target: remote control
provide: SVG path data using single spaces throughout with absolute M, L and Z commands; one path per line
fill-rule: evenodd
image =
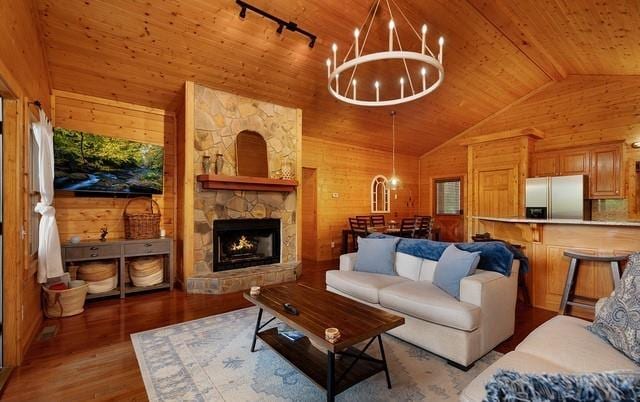
M 287 312 L 294 315 L 299 315 L 299 313 L 298 309 L 289 303 L 284 303 L 283 306 L 286 312 Z

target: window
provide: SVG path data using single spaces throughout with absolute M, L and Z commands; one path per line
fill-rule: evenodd
M 373 178 L 371 186 L 371 213 L 386 213 L 390 212 L 390 195 L 388 182 L 387 178 L 381 175 L 378 175 Z
M 461 204 L 461 181 L 459 177 L 455 179 L 450 179 L 436 180 L 435 187 L 436 215 L 462 215 Z

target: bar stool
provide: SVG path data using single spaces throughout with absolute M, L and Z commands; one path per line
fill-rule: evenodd
M 628 255 L 609 255 L 601 256 L 584 254 L 576 251 L 568 250 L 564 252 L 564 256 L 571 258 L 564 290 L 560 305 L 559 314 L 564 315 L 566 310 L 567 305 L 595 310 L 595 301 L 586 300 L 576 301 L 574 295 L 575 281 L 578 271 L 580 261 L 610 262 L 611 276 L 613 280 L 614 288 L 617 287 L 620 281 L 620 262 L 627 260 Z

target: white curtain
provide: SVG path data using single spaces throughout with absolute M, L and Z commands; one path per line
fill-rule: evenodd
M 40 121 L 33 124 L 33 131 L 38 147 L 39 173 L 39 188 L 41 197 L 40 202 L 35 206 L 35 211 L 41 214 L 39 229 L 38 266 L 38 283 L 45 283 L 47 279 L 62 276 L 63 272 L 59 234 L 55 214 L 55 210 L 52 206 L 54 195 L 54 163 L 53 140 L 53 130 L 51 125 L 47 120 L 45 113 L 40 109 Z

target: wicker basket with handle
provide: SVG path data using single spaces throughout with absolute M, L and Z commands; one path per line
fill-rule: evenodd
M 161 219 L 160 208 L 157 202 L 151 198 L 139 197 L 135 198 L 132 198 L 127 204 L 124 211 L 125 229 L 125 238 L 134 240 L 141 239 L 146 239 L 159 238 L 160 234 L 160 221 Z M 150 211 L 130 213 L 128 211 L 130 204 L 137 200 L 150 201 L 151 206 Z M 154 204 L 157 211 L 157 214 L 154 210 Z

